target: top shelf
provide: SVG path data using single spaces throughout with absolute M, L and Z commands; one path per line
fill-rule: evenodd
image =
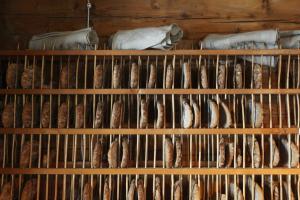
M 300 49 L 283 49 L 253 50 L 247 50 L 0 50 L 0 56 L 38 56 L 67 55 L 74 56 L 78 55 L 89 56 L 128 56 L 132 55 L 143 56 L 158 56 L 189 55 L 193 55 L 197 56 L 202 55 L 300 55 Z

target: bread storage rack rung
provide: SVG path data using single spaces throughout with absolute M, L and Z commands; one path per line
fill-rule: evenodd
M 106 50 L 84 51 L 0 51 L 0 107 L 1 119 L 0 134 L 1 196 L 6 191 L 17 199 L 29 194 L 41 199 L 127 199 L 134 191 L 139 200 L 144 196 L 150 199 L 179 199 L 246 199 L 300 199 L 299 136 L 300 114 L 300 50 L 278 49 L 280 50 L 214 50 L 130 51 Z M 269 67 L 255 61 L 273 57 L 277 66 Z

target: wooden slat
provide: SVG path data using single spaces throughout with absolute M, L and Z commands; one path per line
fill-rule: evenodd
M 17 94 L 36 94 L 34 95 L 51 94 L 58 95 L 62 94 L 67 95 L 67 94 L 74 95 L 78 94 L 79 95 L 88 94 L 92 95 L 93 94 L 104 94 L 108 95 L 115 94 L 130 94 L 134 95 L 141 94 L 147 94 L 151 95 L 158 94 L 175 94 L 179 95 L 184 94 L 300 94 L 300 89 L 296 88 L 297 89 L 24 89 L 0 89 L 0 95 Z
M 161 168 L 116 168 L 117 169 L 109 168 L 94 169 L 82 168 L 65 169 L 63 168 L 58 169 L 56 168 L 30 168 L 26 169 L 12 168 L 5 168 L 0 170 L 0 174 L 53 174 L 62 175 L 66 174 L 89 175 L 93 174 L 110 175 L 114 175 L 118 174 L 123 175 L 169 175 L 173 174 L 180 175 L 214 175 L 218 174 L 237 175 L 273 175 L 279 175 L 277 174 L 285 175 L 300 174 L 300 168 L 274 168 L 270 169 L 266 168 L 220 168 L 217 170 L 214 168 L 175 168 L 171 169 Z
M 164 129 L 122 129 L 124 128 L 118 129 L 93 129 L 89 128 L 81 129 L 76 129 L 72 128 L 66 129 L 50 128 L 52 129 L 46 128 L 0 128 L 0 132 L 4 134 L 22 134 L 29 135 L 34 134 L 32 135 L 39 134 L 50 134 L 55 135 L 60 134 L 79 135 L 83 134 L 90 135 L 94 134 L 95 135 L 118 135 L 122 134 L 127 135 L 147 135 L 145 134 L 154 135 L 164 135 L 162 134 L 171 135 L 173 134 L 178 135 L 200 135 L 209 134 L 213 135 L 218 134 L 256 134 L 261 135 L 261 134 L 265 135 L 274 134 L 284 135 L 289 134 L 298 134 L 300 128 L 231 128 L 225 129 L 221 128 L 215 129 L 204 128 L 198 129 L 183 129 L 179 128 L 171 129 L 170 128 Z
M 55 56 L 60 55 L 65 56 L 63 55 L 74 56 L 78 55 L 103 56 L 128 56 L 132 55 L 149 56 L 155 56 L 178 55 L 187 55 L 191 56 L 208 55 L 300 55 L 300 49 L 274 49 L 254 50 L 249 49 L 245 50 L 18 50 L 20 51 L 12 50 L 0 50 L 0 56 L 16 56 L 18 55 L 23 56 L 27 55 L 28 56 L 50 56 L 54 55 Z

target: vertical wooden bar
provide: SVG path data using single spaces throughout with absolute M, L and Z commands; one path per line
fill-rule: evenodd
M 56 166 L 54 167 L 58 168 L 59 162 L 59 153 L 60 149 L 59 151 L 60 141 L 60 135 L 58 135 L 60 134 L 56 135 Z M 55 184 L 54 199 L 57 199 L 58 197 L 58 176 L 56 173 L 55 178 Z M 61 101 L 61 95 L 58 95 L 58 111 L 59 113 L 59 109 Z M 62 56 L 60 59 L 60 68 L 61 70 L 63 66 L 62 61 Z M 60 82 L 59 84 L 59 90 L 61 87 Z
M 175 116 L 175 101 L 174 94 L 172 94 L 172 128 L 174 129 L 176 125 Z M 172 71 L 173 75 L 172 78 L 173 76 L 172 85 L 172 89 L 174 89 L 175 75 L 176 57 L 174 54 L 172 62 L 172 66 L 173 70 Z M 172 174 L 171 179 L 171 200 L 173 200 L 174 186 L 174 174 Z M 173 141 L 175 136 L 173 134 Z M 164 76 L 165 80 L 166 78 L 166 76 Z M 166 79 L 165 81 L 166 84 Z
M 53 67 L 54 57 L 52 54 L 51 58 L 50 69 L 50 88 L 53 89 Z M 51 136 L 52 135 L 48 134 L 47 147 L 47 168 L 49 168 L 50 150 L 51 140 Z M 49 120 L 50 118 L 49 124 L 49 128 L 52 128 L 52 110 L 52 95 L 51 93 L 49 103 L 50 103 L 50 107 Z M 45 196 L 46 200 L 48 200 L 49 192 L 49 175 L 46 175 L 46 187 Z
M 292 127 L 291 126 L 291 119 L 290 114 L 291 116 L 290 107 L 290 101 L 289 94 L 286 94 L 286 100 L 287 118 L 288 128 Z M 288 59 L 287 69 L 286 76 L 286 87 L 288 90 L 289 86 L 289 79 L 290 67 L 291 57 L 289 54 Z M 288 188 L 288 195 L 290 199 L 291 197 L 291 176 L 289 173 L 288 178 L 288 182 L 287 180 Z M 288 155 L 288 168 L 291 168 L 291 148 L 289 148 Z M 288 134 L 288 143 L 290 147 L 291 145 L 291 134 Z
M 220 59 L 219 55 L 217 55 L 216 68 L 216 81 L 215 79 L 216 83 L 215 82 L 216 86 L 216 89 L 219 89 L 218 84 L 218 77 L 219 63 L 219 59 Z M 220 152 L 219 145 L 220 137 L 218 133 L 217 135 L 217 140 L 216 144 L 217 148 L 217 164 L 216 168 L 219 168 L 219 150 Z M 216 199 L 217 199 L 221 198 L 219 196 L 219 175 L 216 175 Z M 217 93 L 216 97 L 218 108 L 219 111 L 219 103 L 220 101 L 219 96 Z M 214 149 L 214 146 L 212 141 L 212 149 Z M 217 128 L 219 128 L 219 125 L 217 125 Z M 212 138 L 214 137 L 213 135 Z M 214 156 L 214 151 L 213 154 Z
M 20 174 L 19 177 L 19 191 L 18 196 L 20 200 L 21 197 L 21 191 L 22 181 L 23 183 L 22 178 L 22 174 Z M 22 134 L 21 138 L 21 142 L 20 149 L 22 150 L 25 138 L 26 137 Z M 25 56 L 24 61 L 24 70 L 27 66 L 27 56 Z M 24 107 L 24 105 L 26 96 L 23 93 L 22 98 L 22 103 Z M 6 144 L 6 135 L 4 135 L 4 144 Z M 3 159 L 3 163 L 5 163 L 5 156 Z M 23 124 L 22 127 L 24 128 Z
M 95 112 L 96 106 L 96 96 L 97 95 L 93 94 L 92 107 L 92 113 L 93 115 L 92 120 L 93 118 L 92 124 L 92 128 L 95 129 L 95 120 L 96 110 Z M 93 141 L 95 136 L 96 138 L 97 143 L 99 139 L 98 136 L 92 135 L 91 142 L 90 160 L 90 167 L 92 168 L 93 151 L 94 147 Z M 95 76 L 97 63 L 97 59 L 96 54 L 93 59 L 94 60 L 93 65 L 93 89 L 95 89 Z M 91 197 L 93 200 L 94 196 L 94 190 L 93 192 L 94 187 L 92 185 Z M 91 175 L 91 185 L 93 184 L 95 180 L 94 179 L 94 175 Z M 96 174 L 96 180 L 98 180 L 98 176 Z M 102 82 L 102 86 L 103 88 L 103 84 Z M 104 74 L 101 75 L 104 76 Z M 104 66 L 103 67 L 104 69 Z
M 41 160 L 42 156 L 42 136 L 40 133 L 39 138 L 39 151 L 38 156 L 39 154 L 38 159 L 38 168 L 42 167 L 41 166 L 42 158 Z M 41 74 L 41 78 L 40 83 L 41 83 L 40 87 L 42 90 L 44 83 L 44 65 L 45 63 L 44 56 L 42 56 L 42 63 Z M 38 175 L 37 186 L 37 199 L 39 199 L 40 191 L 40 179 L 41 179 L 40 175 Z M 41 95 L 40 102 L 40 112 L 42 111 L 43 103 L 43 95 Z M 40 121 L 39 127 L 42 128 L 41 121 L 42 120 L 38 120 Z M 42 119 L 42 116 L 40 116 L 40 119 Z

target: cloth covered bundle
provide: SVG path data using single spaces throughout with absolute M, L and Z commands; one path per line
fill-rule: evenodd
M 45 49 L 48 50 L 89 50 L 94 49 L 94 46 L 98 44 L 99 40 L 96 31 L 91 28 L 84 28 L 86 29 L 75 30 L 77 31 L 55 32 L 47 33 L 39 35 L 36 35 L 32 37 L 29 43 L 29 49 L 38 50 L 43 50 L 45 45 Z
M 264 30 L 262 31 L 257 31 L 234 34 L 221 35 L 219 34 L 210 34 L 204 38 L 204 40 L 200 42 L 200 46 L 204 49 L 278 49 L 278 42 L 279 34 L 277 30 Z M 274 56 L 253 56 L 254 63 L 262 64 L 265 65 L 272 66 L 272 67 L 276 65 L 277 61 Z M 242 59 L 252 62 L 252 56 L 242 56 Z
M 172 25 L 157 27 L 151 27 L 128 30 L 119 31 L 110 37 L 110 45 L 112 49 L 128 50 L 129 49 L 138 50 L 142 50 L 150 48 L 157 49 L 161 49 L 163 50 L 173 48 L 174 44 L 181 40 L 183 36 L 183 32 L 181 28 L 175 24 L 170 24 Z
M 280 31 L 280 41 L 282 48 L 292 49 L 296 48 L 300 48 L 300 30 L 295 30 L 291 31 Z

